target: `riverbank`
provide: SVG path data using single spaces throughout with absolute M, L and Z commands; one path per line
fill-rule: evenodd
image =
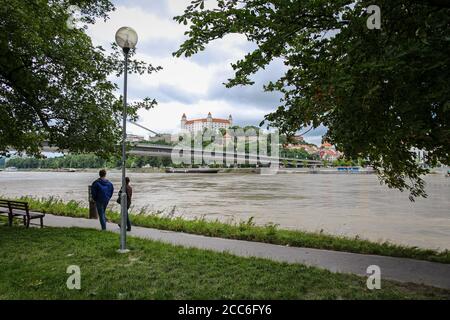
M 0 299 L 442 299 L 450 299 L 450 291 L 414 284 L 404 284 L 383 279 L 381 290 L 367 290 L 366 277 L 336 273 L 298 264 L 280 263 L 258 258 L 243 258 L 224 253 L 218 253 L 196 249 L 189 249 L 153 241 L 129 237 L 128 245 L 131 250 L 127 255 L 117 253 L 117 237 L 114 233 L 75 228 L 62 228 L 26 229 L 22 227 L 0 227 L 0 240 L 3 249 L 0 253 Z M 66 271 L 70 265 L 79 266 L 81 273 L 81 290 L 68 290 L 66 284 L 69 275 Z
M 218 221 L 211 221 L 204 218 L 198 218 L 190 220 L 179 217 L 157 214 L 150 214 L 143 212 L 132 214 L 132 223 L 137 226 L 166 230 L 223 238 L 261 242 L 289 246 L 332 250 L 358 253 L 410 258 L 443 263 L 450 263 L 450 250 L 439 251 L 398 245 L 387 242 L 378 243 L 356 237 L 354 238 L 335 236 L 319 232 L 319 233 L 279 229 L 277 225 L 269 224 L 262 226 L 255 225 L 252 217 L 248 220 L 234 223 L 226 223 Z M 32 210 L 64 216 L 88 218 L 89 214 L 88 209 L 84 207 L 77 201 L 64 202 L 56 198 L 40 199 L 23 197 L 19 200 L 28 201 Z M 108 220 L 116 223 L 120 222 L 120 213 L 109 210 L 107 214 Z
M 334 167 L 312 168 L 287 168 L 281 167 L 273 171 L 277 174 L 334 174 L 338 175 L 357 174 L 376 174 L 375 170 L 368 168 L 360 168 L 357 170 L 345 167 Z M 59 168 L 55 169 L 43 168 L 33 168 L 31 169 L 20 169 L 14 170 L 21 172 L 65 172 L 69 173 L 84 172 L 98 173 L 99 168 Z M 261 174 L 263 171 L 259 168 L 217 168 L 219 174 Z M 172 169 L 172 167 L 150 167 L 144 168 L 127 168 L 127 171 L 133 173 L 166 173 L 168 169 Z M 439 174 L 446 175 L 447 169 L 445 168 L 436 168 L 431 170 L 429 174 Z M 121 168 L 106 168 L 112 172 L 121 171 Z M 4 171 L 8 173 L 7 169 L 0 169 L 0 172 Z M 8 171 L 13 173 L 14 171 Z
M 303 174 L 373 174 L 376 172 L 368 169 L 352 170 L 347 170 L 335 168 L 280 168 L 271 172 L 278 174 L 288 174 L 292 173 Z M 65 172 L 69 173 L 84 172 L 98 172 L 99 168 L 58 168 L 54 169 L 44 168 L 20 169 L 16 169 L 12 171 L 7 168 L 5 172 Z M 216 168 L 219 174 L 260 174 L 265 172 L 260 168 Z M 127 168 L 127 172 L 138 173 L 169 173 L 166 171 L 174 168 L 170 167 L 160 167 L 162 168 L 154 167 L 149 167 L 147 168 Z M 110 171 L 120 171 L 120 168 L 106 168 Z M 185 170 L 195 173 L 195 169 L 186 168 Z

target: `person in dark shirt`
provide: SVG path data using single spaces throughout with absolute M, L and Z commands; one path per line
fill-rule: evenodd
M 108 180 L 106 178 L 106 170 L 99 170 L 99 178 L 93 182 L 91 190 L 93 200 L 95 201 L 100 222 L 102 230 L 106 230 L 106 209 L 111 198 L 113 194 L 114 190 L 113 184 Z
M 126 177 L 126 184 L 127 202 L 127 231 L 131 231 L 131 223 L 129 219 L 129 215 L 128 211 L 131 205 L 132 197 L 132 193 L 133 191 L 131 186 L 130 185 L 130 178 L 128 177 Z M 122 187 L 118 195 L 118 201 L 116 201 L 120 204 L 121 195 L 122 191 Z M 120 226 L 122 225 L 118 224 L 120 228 Z

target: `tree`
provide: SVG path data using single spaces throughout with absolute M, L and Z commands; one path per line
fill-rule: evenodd
M 188 24 L 187 39 L 174 54 L 190 56 L 204 49 L 207 43 L 231 33 L 241 33 L 258 47 L 232 66 L 236 75 L 226 83 L 228 87 L 253 84 L 251 76 L 275 59 L 281 59 L 286 67 L 285 75 L 265 85 L 265 90 L 282 92 L 283 98 L 276 111 L 264 117 L 267 123 L 290 135 L 303 127 L 324 125 L 328 127 L 327 139 L 348 157 L 354 159 L 363 158 L 378 171 L 381 180 L 391 187 L 409 191 L 411 201 L 417 196 L 426 196 L 422 175 L 428 172 L 416 164 L 413 148 L 427 150 L 426 163 L 431 166 L 441 163 L 450 165 L 450 79 L 448 72 L 450 61 L 450 44 L 448 36 L 448 27 L 450 23 L 450 4 L 446 1 L 378 0 L 377 4 L 381 9 L 381 29 L 370 30 L 367 26 L 368 13 L 366 9 L 374 1 L 342 0 L 307 0 L 301 1 L 267 0 L 220 0 L 216 9 L 204 9 L 204 0 L 193 0 L 183 14 L 174 18 L 178 22 Z
M 91 24 L 98 18 L 107 19 L 108 12 L 115 9 L 109 0 L 7 0 L 0 7 L 0 153 L 5 154 L 10 148 L 31 155 L 39 155 L 41 145 L 45 141 L 62 149 L 74 152 L 94 152 L 105 155 L 114 151 L 120 136 L 120 123 L 122 104 L 122 98 L 114 95 L 119 87 L 107 78 L 111 75 L 121 76 L 123 70 L 123 55 L 115 45 L 111 54 L 107 54 L 103 48 L 94 46 L 85 31 L 86 27 L 72 28 L 68 25 L 69 13 L 68 9 L 70 5 L 77 5 L 82 11 L 82 23 Z M 149 73 L 161 69 L 133 59 L 130 63 L 130 72 Z M 143 102 L 131 105 L 127 108 L 131 118 L 136 119 L 136 112 L 139 107 L 152 108 L 156 102 L 146 97 Z

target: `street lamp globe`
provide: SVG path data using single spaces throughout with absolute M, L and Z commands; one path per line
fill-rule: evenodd
M 116 32 L 115 39 L 118 46 L 125 50 L 129 50 L 135 48 L 138 41 L 138 36 L 135 30 L 129 27 L 122 27 Z

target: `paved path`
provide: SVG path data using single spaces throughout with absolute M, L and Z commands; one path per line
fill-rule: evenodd
M 230 253 L 238 256 L 266 258 L 277 261 L 291 263 L 300 263 L 325 269 L 334 272 L 351 273 L 367 277 L 366 268 L 371 265 L 378 265 L 381 270 L 382 279 L 389 279 L 404 282 L 409 282 L 450 289 L 450 265 L 410 259 L 361 254 L 315 249 L 291 247 L 254 242 L 209 237 L 169 231 L 164 231 L 133 226 L 130 236 L 160 241 L 171 244 Z M 60 227 L 77 227 L 99 229 L 99 221 L 93 220 L 56 216 L 47 214 L 44 220 L 45 226 Z M 116 224 L 108 223 L 107 229 L 116 232 L 120 231 Z

